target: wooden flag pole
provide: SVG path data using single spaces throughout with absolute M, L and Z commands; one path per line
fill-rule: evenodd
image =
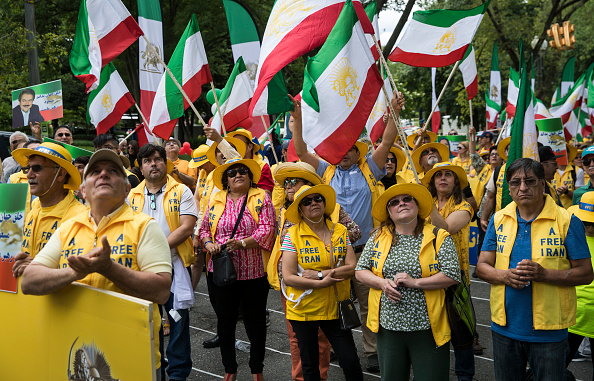
M 380 58 L 380 61 L 383 67 L 384 67 L 391 84 L 394 90 L 398 93 L 398 90 L 395 83 L 386 61 L 384 57 L 383 56 L 381 48 L 374 34 L 371 34 L 372 37 L 379 54 Z
M 216 90 L 213 82 L 212 81 L 210 82 L 214 97 L 217 110 L 219 117 L 221 121 L 222 130 L 223 132 L 223 136 L 227 137 L 226 130 L 223 119 L 224 115 L 222 114 L 220 109 L 220 105 L 218 101 L 218 98 L 216 94 Z
M 382 90 L 386 99 L 388 100 L 387 102 L 390 112 L 390 114 L 394 121 L 398 133 L 403 143 L 405 153 L 408 159 L 409 163 L 411 163 L 412 170 L 417 183 L 421 182 L 420 181 L 411 157 L 410 151 L 406 142 L 406 136 L 402 130 L 399 116 L 397 116 L 393 108 L 387 91 L 385 87 L 384 83 L 382 83 Z
M 260 115 L 262 122 L 265 127 L 265 131 L 268 139 L 271 146 L 274 157 L 277 163 L 279 163 L 278 157 L 277 157 L 273 142 L 271 137 L 266 126 L 266 124 L 265 119 L 263 115 Z
M 506 121 L 503 126 L 501 131 L 495 144 L 496 146 L 501 141 L 503 136 L 507 129 L 511 124 L 512 123 L 514 118 L 513 117 L 509 119 L 506 119 Z
M 193 104 L 189 97 L 184 90 L 168 67 L 157 52 L 154 47 L 147 38 L 144 34 L 142 36 L 146 42 L 148 47 L 158 60 L 163 66 L 171 78 L 182 94 L 184 98 L 188 103 L 203 126 L 204 127 L 209 126 L 205 122 L 200 114 Z
M 473 118 L 472 107 L 472 103 L 471 99 L 468 100 L 469 104 L 469 108 L 470 120 L 470 126 L 473 126 Z M 468 134 L 468 128 L 467 130 L 467 136 Z
M 428 124 L 431 120 L 432 116 L 440 101 L 450 81 L 459 65 L 459 61 L 457 61 L 454 66 L 444 85 L 440 94 L 436 101 L 436 102 L 431 111 L 423 127 L 425 130 Z

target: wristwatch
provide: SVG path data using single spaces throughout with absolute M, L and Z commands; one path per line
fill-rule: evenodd
M 318 276 L 319 280 L 322 280 L 323 278 L 323 273 L 322 271 L 318 271 Z
M 245 248 L 247 246 L 246 242 L 242 239 L 240 241 L 243 248 Z

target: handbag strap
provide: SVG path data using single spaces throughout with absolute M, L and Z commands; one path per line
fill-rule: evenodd
M 242 206 L 235 224 L 231 235 L 230 238 L 231 240 L 235 234 L 238 228 L 238 226 L 242 218 L 245 208 L 246 208 L 247 200 L 249 196 L 249 189 L 248 192 L 245 197 L 244 202 L 243 200 Z

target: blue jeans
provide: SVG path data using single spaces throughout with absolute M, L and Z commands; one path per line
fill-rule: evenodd
M 475 373 L 474 350 L 472 345 L 469 349 L 454 349 L 455 359 L 455 373 L 459 381 L 472 381 Z
M 511 381 L 522 380 L 526 372 L 526 364 L 528 363 L 534 374 L 534 380 L 543 381 L 557 381 L 565 379 L 565 360 L 569 349 L 567 339 L 557 342 L 548 343 L 534 342 L 536 343 L 514 340 L 493 331 L 492 330 L 495 378 L 498 381 Z
M 171 293 L 169 299 L 163 307 L 168 316 L 170 327 L 170 332 L 168 345 L 166 351 L 167 361 L 164 360 L 163 351 L 163 331 L 162 326 L 160 332 L 161 346 L 160 346 L 162 362 L 161 366 L 164 371 L 165 367 L 170 380 L 186 380 L 192 370 L 191 349 L 189 326 L 189 309 L 176 310 L 182 316 L 180 320 L 176 322 L 169 313 L 173 306 L 173 293 Z

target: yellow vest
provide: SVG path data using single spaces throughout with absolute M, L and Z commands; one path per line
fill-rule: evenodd
M 495 182 L 496 192 L 496 206 L 494 212 L 501 210 L 502 196 L 502 191 L 506 168 L 506 164 L 505 164 L 503 165 L 502 165 L 499 172 L 498 177 Z
M 328 252 L 329 248 L 325 247 L 324 243 L 309 227 L 305 222 L 302 221 L 289 229 L 288 233 L 297 252 L 297 264 L 305 270 L 323 271 L 331 268 L 329 260 L 330 256 Z M 338 319 L 338 310 L 335 289 L 331 286 L 314 290 L 300 301 L 299 305 L 295 308 L 296 303 L 287 299 L 286 308 L 286 316 L 287 320 L 309 321 Z M 342 225 L 326 220 L 327 225 L 330 230 L 334 224 L 334 230 L 332 236 L 333 253 L 332 257 L 336 266 L 341 258 L 343 266 L 347 248 L 347 229 Z M 338 299 L 342 301 L 350 297 L 350 280 L 346 280 L 336 283 L 338 293 Z M 298 296 L 306 290 L 287 286 L 287 294 Z
M 281 248 L 282 244 L 281 239 L 281 235 L 283 227 L 286 221 L 285 209 L 281 208 L 279 213 L 280 229 L 276 235 L 275 243 L 271 252 L 270 255 L 266 270 L 269 283 L 275 290 L 280 291 L 280 284 L 278 270 L 278 263 L 281 257 Z M 330 216 L 330 220 L 335 224 L 339 222 L 340 205 L 337 202 L 335 208 Z
M 28 183 L 27 175 L 25 174 L 21 171 L 20 171 L 10 175 L 9 179 L 11 184 L 26 183 Z M 25 211 L 25 219 L 31 210 L 31 197 L 30 188 L 28 185 L 27 189 L 27 193 Z
M 491 166 L 487 163 L 479 173 L 477 177 L 476 186 L 472 190 L 476 201 L 479 205 L 484 195 L 484 190 L 486 185 L 493 173 Z
M 445 305 L 445 289 L 437 290 L 424 290 L 432 333 L 437 346 L 441 346 L 447 343 L 451 337 L 451 332 Z M 439 272 L 439 262 L 433 244 L 433 240 L 436 234 L 433 233 L 434 225 L 426 224 L 423 230 L 423 238 L 419 255 L 423 278 L 433 275 Z M 378 259 L 373 261 L 372 272 L 378 277 L 383 278 L 383 268 L 392 244 L 392 235 L 385 227 L 375 236 L 373 257 Z M 379 322 L 380 302 L 382 290 L 378 289 L 370 288 L 368 300 L 368 308 L 367 325 L 370 330 L 377 333 L 379 328 Z M 444 240 L 449 235 L 446 230 L 440 229 L 437 236 L 435 247 L 439 250 Z
M 68 256 L 86 255 L 95 246 L 95 242 L 105 235 L 111 246 L 111 259 L 124 266 L 136 271 L 140 271 L 137 262 L 137 246 L 144 232 L 146 225 L 152 218 L 145 214 L 135 212 L 125 203 L 121 209 L 111 220 L 107 225 L 100 230 L 95 231 L 95 225 L 91 220 L 88 212 L 79 214 L 75 217 L 63 223 L 59 233 L 62 249 L 58 268 L 68 268 Z M 78 282 L 98 288 L 123 293 L 112 281 L 97 273 L 91 273 Z M 160 316 L 158 305 L 153 304 L 153 332 L 155 340 L 155 359 L 156 367 L 160 368 L 159 340 Z
M 375 178 L 370 169 L 366 159 L 364 158 L 359 160 L 358 164 L 367 183 L 371 192 L 371 198 L 372 206 L 376 201 L 379 198 L 380 192 L 378 188 L 378 183 Z M 335 165 L 329 165 L 326 169 L 322 177 L 322 183 L 329 185 L 331 181 L 334 176 L 337 166 Z M 373 218 L 374 227 L 378 227 L 381 222 Z
M 547 269 L 566 270 L 571 268 L 571 264 L 567 257 L 564 242 L 570 223 L 570 214 L 564 209 L 558 206 L 551 197 L 546 194 L 544 208 L 531 225 L 532 247 L 532 260 Z M 567 328 L 576 323 L 576 294 L 575 287 L 554 285 L 547 283 L 532 281 L 533 306 L 533 328 L 539 330 L 555 330 Z M 517 231 L 516 203 L 512 202 L 494 216 L 494 223 L 497 239 L 497 246 L 495 264 L 496 269 L 505 270 L 509 269 L 509 262 Z M 501 326 L 506 326 L 505 297 L 505 284 L 491 286 L 490 300 L 492 321 Z
M 272 192 L 272 202 L 275 209 L 276 215 L 279 215 L 281 207 L 282 207 L 285 201 L 285 190 L 283 184 L 279 184 L 273 177 L 274 182 L 274 186 Z M 274 164 L 271 168 L 271 171 L 273 174 L 278 164 Z
M 403 167 L 399 173 L 401 177 L 405 180 L 406 183 L 411 183 L 415 182 L 414 174 L 412 170 L 412 167 L 407 158 L 405 163 Z
M 167 181 L 164 193 L 163 202 L 163 210 L 171 233 L 180 226 L 180 220 L 179 209 L 182 195 L 184 191 L 184 185 L 175 181 L 171 176 L 167 175 Z M 142 212 L 145 199 L 145 179 L 139 185 L 130 191 L 129 198 L 130 205 L 135 212 Z M 191 236 L 175 248 L 183 262 L 185 267 L 187 267 L 194 263 L 195 259 L 193 249 L 193 245 Z
M 470 174 L 471 161 L 470 158 L 466 158 L 468 159 L 464 161 L 462 161 L 460 157 L 456 156 L 451 160 L 452 164 L 457 165 L 463 168 L 467 174 Z
M 565 169 L 565 170 L 561 176 L 559 175 L 558 171 L 555 172 L 555 176 L 551 183 L 555 190 L 559 187 L 563 185 L 567 186 L 568 191 L 573 192 L 575 189 L 575 184 L 571 173 L 574 169 L 572 165 L 568 164 Z M 564 208 L 566 209 L 572 205 L 572 198 L 566 194 L 560 194 L 559 198 Z M 576 172 L 577 175 L 577 169 Z
M 33 258 L 41 251 L 57 228 L 61 225 L 62 222 L 81 214 L 88 215 L 88 209 L 76 199 L 71 191 L 68 191 L 66 197 L 54 206 L 43 208 L 40 206 L 39 201 L 35 204 L 39 205 L 33 208 L 26 216 L 23 231 L 23 238 L 21 250 L 29 255 Z
M 223 213 L 226 205 L 227 191 L 219 191 L 214 196 L 209 204 L 208 215 L 208 220 L 211 233 L 211 239 L 214 241 L 219 220 Z M 250 212 L 257 224 L 259 220 L 259 214 L 263 205 L 266 193 L 263 189 L 250 187 L 248 192 L 246 209 Z M 267 267 L 270 256 L 270 252 L 263 250 L 262 249 L 264 269 L 268 268 Z M 208 264 L 211 255 L 206 251 L 206 263 Z
M 211 171 L 207 176 L 205 182 L 204 189 L 201 195 L 199 208 L 203 215 L 205 214 L 210 198 L 214 188 L 214 184 L 213 175 L 214 171 Z
M 205 169 L 200 169 L 198 173 L 198 180 L 196 187 L 196 191 L 195 191 L 199 198 L 200 201 L 204 191 L 208 174 Z

